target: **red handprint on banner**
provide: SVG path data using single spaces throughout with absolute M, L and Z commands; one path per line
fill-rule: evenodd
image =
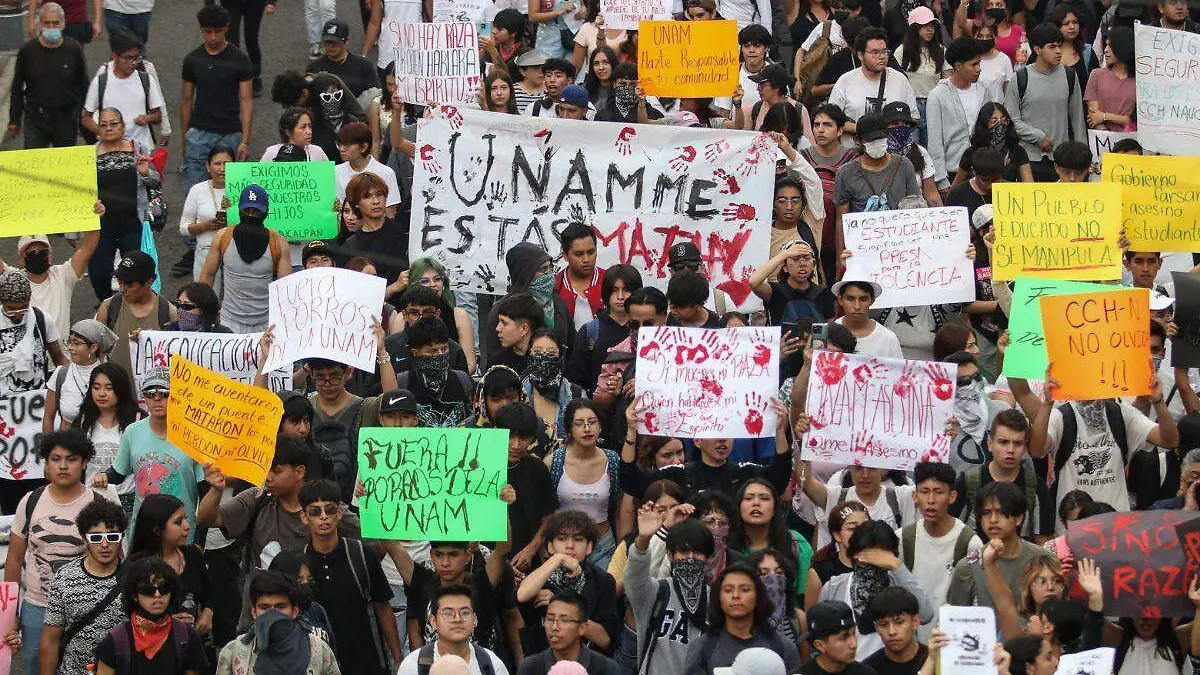
M 618 133 L 615 145 L 620 154 L 627 156 L 632 153 L 632 142 L 636 135 L 636 131 L 633 127 L 627 126 L 621 129 Z
M 745 403 L 748 409 L 743 419 L 743 423 L 746 431 L 754 437 L 758 437 L 762 431 L 764 426 L 764 420 L 762 412 L 766 409 L 768 402 L 766 398 L 757 393 L 747 393 L 745 396 Z
M 908 396 L 912 391 L 915 384 L 915 376 L 913 364 L 910 362 L 905 362 L 902 372 L 896 383 L 892 387 L 894 394 L 902 398 Z
M 647 412 L 644 416 L 644 425 L 648 434 L 656 434 L 659 430 L 657 414 L 652 412 Z
M 720 189 L 720 193 L 726 195 L 737 195 L 740 191 L 740 186 L 736 177 L 730 174 L 723 169 L 718 169 L 714 174 L 714 180 L 718 182 L 722 182 L 726 185 Z
M 705 158 L 710 162 L 715 162 L 723 154 L 729 151 L 730 147 L 730 143 L 723 138 L 705 146 Z
M 450 106 L 443 106 L 441 109 L 442 116 L 446 119 L 449 125 L 453 131 L 457 131 L 461 129 L 463 124 L 463 119 L 462 115 L 456 107 Z
M 769 345 L 760 344 L 755 346 L 752 358 L 755 364 L 761 367 L 765 367 L 771 362 L 773 355 L 773 351 Z
M 722 213 L 726 222 L 731 222 L 742 221 L 746 223 L 752 220 L 756 217 L 756 210 L 752 205 L 735 203 L 724 206 Z
M 430 144 L 424 144 L 419 149 L 418 153 L 424 169 L 429 173 L 436 174 L 441 172 L 442 168 L 436 157 L 436 148 Z
M 933 389 L 934 395 L 940 400 L 945 401 L 949 400 L 953 397 L 955 389 L 955 383 L 946 377 L 937 365 L 931 363 L 925 365 L 924 370 L 930 379 Z
M 832 386 L 842 381 L 848 369 L 848 365 L 844 353 L 820 351 L 815 354 L 813 369 L 819 376 L 826 386 Z
M 713 360 L 724 360 L 732 352 L 725 338 L 723 337 L 718 337 L 719 331 L 706 331 L 701 339 L 701 343 L 709 349 L 709 357 Z
M 687 362 L 699 364 L 703 363 L 709 359 L 709 350 L 702 344 L 693 346 L 683 345 L 677 345 L 675 361 L 676 365 L 682 365 Z
M 723 392 L 723 388 L 715 378 L 710 375 L 703 375 L 700 380 L 700 387 L 703 392 L 713 399 L 720 397 Z
M 680 148 L 680 154 L 670 160 L 670 165 L 672 169 L 679 172 L 683 172 L 695 158 L 697 154 L 696 150 L 694 146 L 689 145 Z
M 655 341 L 650 341 L 650 342 L 642 346 L 639 351 L 639 355 L 640 357 L 649 361 L 656 361 L 661 351 L 661 346 Z

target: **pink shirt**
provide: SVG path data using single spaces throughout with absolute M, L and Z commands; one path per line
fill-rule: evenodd
M 997 50 L 1005 54 L 1016 64 L 1017 60 L 1017 54 L 1024 37 L 1024 30 L 1022 26 L 1014 23 L 1008 35 L 1003 37 L 997 34 L 995 41 L 995 46 Z
M 1108 68 L 1092 70 L 1084 95 L 1084 101 L 1095 101 L 1102 112 L 1127 116 L 1132 114 L 1136 106 L 1136 83 L 1132 77 L 1120 78 Z M 1104 128 L 1108 131 L 1118 132 L 1126 130 L 1126 125 L 1107 121 Z

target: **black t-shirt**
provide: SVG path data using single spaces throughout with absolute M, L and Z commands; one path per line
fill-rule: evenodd
M 409 267 L 408 250 L 409 233 L 406 228 L 393 219 L 385 218 L 380 229 L 369 232 L 360 230 L 348 238 L 344 244 L 344 257 L 348 259 L 357 255 L 366 256 L 373 262 L 379 275 L 383 276 L 389 284 L 395 282 L 401 273 Z
M 184 58 L 182 69 L 182 79 L 195 85 L 190 126 L 203 131 L 225 134 L 241 132 L 239 92 L 240 83 L 254 79 L 254 70 L 250 59 L 233 44 L 227 44 L 224 50 L 218 55 L 209 54 L 202 44 Z
M 527 546 L 540 526 L 543 519 L 553 513 L 558 508 L 557 495 L 544 462 L 533 456 L 527 455 L 508 467 L 508 481 L 513 487 L 518 497 L 516 502 L 508 506 L 508 514 L 511 533 L 512 551 L 514 555 Z
M 863 663 L 855 662 L 851 664 L 846 668 L 840 671 L 828 671 L 822 668 L 817 662 L 816 657 L 812 657 L 811 659 L 802 665 L 799 671 L 800 675 L 876 675 L 876 671 Z
M 187 627 L 188 641 L 186 649 L 183 653 L 184 667 L 179 669 L 177 662 L 177 650 L 170 638 L 157 652 L 151 660 L 133 647 L 132 629 L 127 621 L 125 625 L 129 640 L 130 665 L 128 670 L 122 669 L 118 663 L 115 639 L 111 632 L 102 639 L 95 652 L 97 660 L 112 668 L 119 675 L 130 675 L 134 673 L 141 675 L 177 675 L 181 672 L 194 671 L 201 673 L 207 672 L 209 665 L 200 636 L 192 627 Z
M 843 564 L 839 556 L 836 553 L 828 558 L 819 560 L 813 560 L 811 566 L 813 570 L 817 573 L 822 585 L 835 576 L 842 574 L 852 572 L 851 568 Z
M 368 89 L 379 87 L 378 72 L 374 64 L 369 60 L 361 56 L 348 52 L 346 59 L 339 63 L 323 56 L 307 65 L 306 73 L 326 72 L 339 77 L 351 91 L 356 98 Z
M 370 622 L 376 621 L 372 604 L 391 601 L 393 593 L 384 575 L 378 553 L 370 546 L 362 546 L 369 582 L 370 605 L 365 602 L 349 558 L 357 553 L 347 550 L 347 539 L 341 537 L 337 546 L 330 554 L 323 554 L 308 546 L 307 558 L 316 586 L 314 599 L 324 607 L 336 632 L 336 657 L 341 671 L 346 673 L 381 674 L 389 670 L 380 660 L 380 648 L 386 653 L 386 645 L 376 645 L 374 635 L 377 631 L 382 641 L 382 632 Z
M 1019 171 L 1020 167 L 1031 163 L 1025 149 L 1018 144 L 1008 150 L 1003 175 L 1005 182 L 1020 182 Z M 974 151 L 986 146 L 971 146 L 963 154 L 960 160 L 959 171 L 965 171 L 967 176 L 973 176 L 973 167 L 971 161 L 971 157 Z
M 478 622 L 471 640 L 497 653 L 506 663 L 511 663 L 507 642 L 502 632 L 504 623 L 503 613 L 517 606 L 515 594 L 516 588 L 511 572 L 506 570 L 498 586 L 492 587 L 486 571 L 486 560 L 477 549 L 467 569 L 465 581 L 474 589 L 473 602 Z M 407 618 L 418 621 L 426 645 L 430 644 L 438 635 L 429 622 L 429 610 L 433 594 L 441 585 L 440 578 L 426 566 L 416 564 L 413 571 L 412 582 L 408 589 L 408 603 Z
M 794 288 L 785 281 L 771 281 L 772 296 L 766 306 L 770 325 L 780 325 L 785 322 L 793 322 L 799 319 L 809 318 L 816 322 L 823 322 L 833 317 L 835 313 L 835 299 L 828 288 L 815 284 L 803 291 Z
M 818 85 L 833 85 L 844 74 L 856 68 L 861 65 L 852 48 L 844 48 L 830 56 L 818 76 Z
M 706 309 L 708 316 L 706 320 L 699 328 L 720 328 L 720 316 L 714 311 Z M 681 326 L 680 322 L 672 315 L 668 318 L 667 325 L 670 326 Z
M 862 664 L 870 667 L 879 675 L 916 675 L 928 657 L 928 648 L 921 643 L 913 659 L 903 663 L 896 662 L 887 657 L 886 650 L 881 649 L 865 659 Z
M 990 202 L 988 198 L 980 194 L 970 185 L 970 181 L 965 181 L 953 187 L 947 192 L 946 206 L 960 206 L 968 209 L 968 222 L 977 208 Z

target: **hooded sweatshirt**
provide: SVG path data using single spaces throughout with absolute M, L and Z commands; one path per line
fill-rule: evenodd
M 653 639 L 657 641 L 649 661 L 643 664 L 638 673 L 683 673 L 689 645 L 702 634 L 690 621 L 684 609 L 684 604 L 674 585 L 668 577 L 669 598 L 659 626 L 650 626 L 652 610 L 658 593 L 659 580 L 651 576 L 651 550 L 642 551 L 635 545 L 630 545 L 628 557 L 624 578 L 624 585 L 628 600 L 632 603 L 637 622 L 638 648 L 639 661 L 646 648 L 645 639 L 648 631 L 653 631 Z
M 978 113 L 978 108 L 969 114 L 964 108 L 960 92 L 948 78 L 940 80 L 928 97 L 926 110 L 929 136 L 928 151 L 933 160 L 935 168 L 935 180 L 939 185 L 948 178 L 948 171 L 957 169 L 963 154 L 970 146 L 970 138 Z M 1003 102 L 1003 94 L 994 82 L 981 81 L 971 84 L 975 96 L 979 98 L 980 106 L 989 102 Z

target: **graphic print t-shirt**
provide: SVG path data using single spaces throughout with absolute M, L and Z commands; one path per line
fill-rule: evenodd
M 1071 406 L 1075 411 L 1078 431 L 1075 446 L 1059 474 L 1059 485 L 1055 508 L 1065 493 L 1078 489 L 1085 491 L 1095 500 L 1110 504 L 1120 511 L 1128 511 L 1130 506 L 1121 451 L 1108 424 L 1103 407 L 1099 402 L 1084 404 L 1072 401 Z M 1131 452 L 1144 444 L 1155 423 L 1129 404 L 1121 402 L 1120 407 L 1126 430 L 1128 446 Z M 1051 441 L 1051 458 L 1057 454 L 1063 433 L 1063 416 L 1056 405 L 1050 416 L 1048 431 Z
M 27 503 L 33 493 L 25 495 L 17 505 L 11 531 L 18 534 L 27 532 L 27 547 L 22 581 L 25 587 L 24 601 L 36 606 L 45 607 L 47 591 L 58 570 L 69 562 L 84 556 L 85 543 L 78 531 L 76 521 L 79 512 L 98 497 L 96 490 L 86 489 L 77 497 L 68 503 L 56 503 L 47 489 L 41 493 L 28 524 L 26 523 Z
M 148 417 L 129 425 L 122 436 L 119 449 L 112 466 L 117 473 L 133 477 L 135 485 L 134 520 L 145 497 L 155 494 L 167 494 L 182 500 L 193 534 L 195 530 L 195 515 L 198 499 L 197 484 L 205 479 L 203 467 L 180 450 L 152 431 Z

